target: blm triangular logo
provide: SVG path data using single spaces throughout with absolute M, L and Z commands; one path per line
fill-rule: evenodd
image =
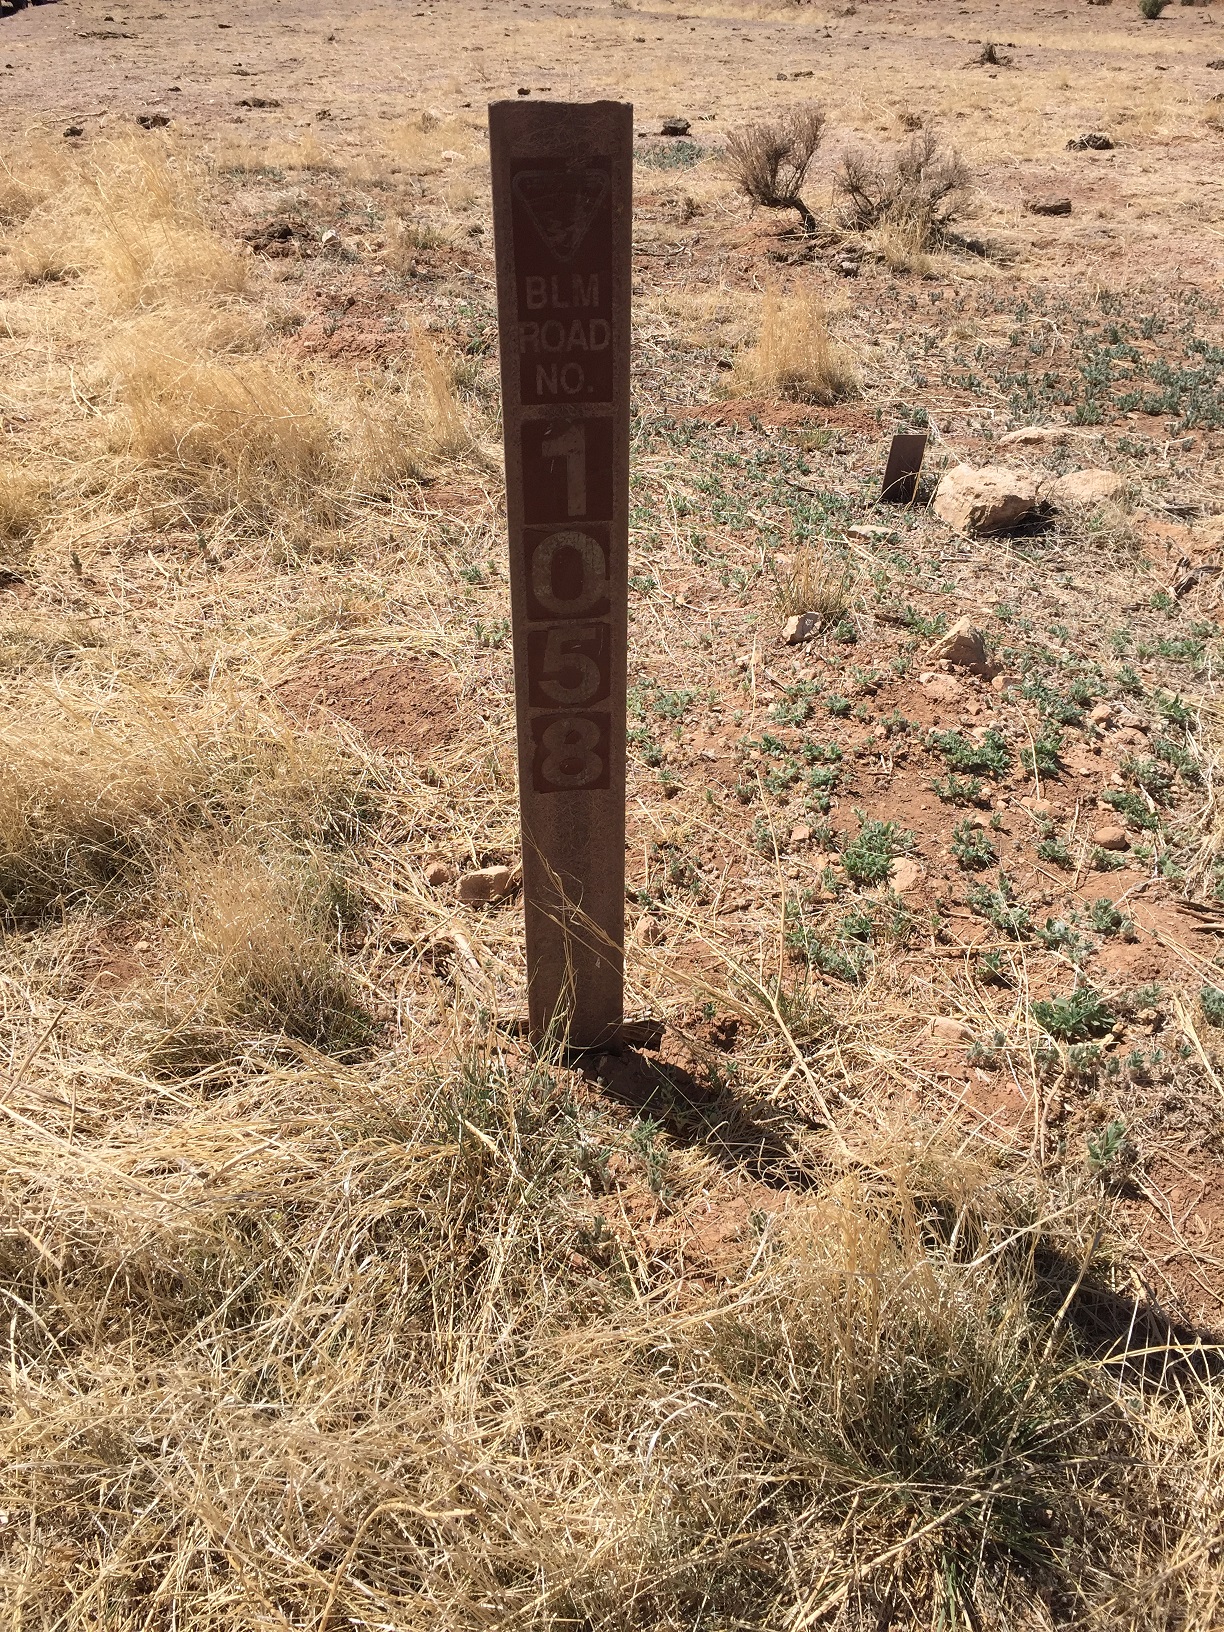
M 608 191 L 608 177 L 603 171 L 592 169 L 570 170 L 532 170 L 518 173 L 513 180 L 513 193 L 523 205 L 542 240 L 559 261 L 568 261 L 573 257 L 590 227 Z

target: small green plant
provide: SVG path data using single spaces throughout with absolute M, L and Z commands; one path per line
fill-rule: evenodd
M 940 800 L 946 803 L 961 805 L 976 805 L 982 802 L 985 796 L 984 784 L 979 777 L 971 777 L 965 781 L 951 773 L 946 779 L 935 778 L 931 785 Z
M 1124 817 L 1131 826 L 1148 831 L 1160 831 L 1161 819 L 1141 796 L 1128 790 L 1107 789 L 1102 796 L 1104 802 Z
M 1127 852 L 1107 850 L 1097 846 L 1092 846 L 1088 853 L 1088 860 L 1090 865 L 1094 870 L 1104 872 L 1120 870 L 1128 866 L 1128 857 Z
M 1128 1149 L 1127 1124 L 1123 1118 L 1115 1118 L 1094 1134 L 1089 1134 L 1086 1141 L 1089 1168 L 1093 1174 L 1100 1175 L 1121 1162 Z
M 1015 900 L 1014 886 L 1006 874 L 1000 869 L 996 888 L 992 890 L 984 885 L 973 885 L 966 895 L 971 908 L 985 917 L 999 930 L 1018 939 L 1030 927 L 1030 916 L 1026 908 Z
M 998 857 L 987 833 L 967 819 L 954 828 L 950 847 L 952 854 L 962 868 L 967 870 L 980 871 L 993 864 Z
M 1045 925 L 1035 930 L 1035 938 L 1050 951 L 1062 953 L 1075 968 L 1081 969 L 1096 949 L 1094 944 L 1071 925 L 1060 919 L 1047 918 Z
M 1027 773 L 1048 776 L 1057 776 L 1063 768 L 1060 753 L 1062 742 L 1062 731 L 1053 725 L 1048 723 L 1034 740 L 1032 746 L 1022 751 L 1022 765 Z
M 850 700 L 837 694 L 830 694 L 826 700 L 826 706 L 830 715 L 836 718 L 844 718 L 850 716 L 852 705 Z
M 1006 742 L 993 727 L 985 732 L 980 743 L 955 731 L 933 732 L 928 740 L 930 746 L 938 750 L 943 756 L 950 770 L 965 773 L 985 773 L 996 776 L 1006 771 L 1010 763 L 1010 754 Z
M 1224 991 L 1214 985 L 1204 984 L 1200 991 L 1199 1000 L 1204 1019 L 1213 1027 L 1224 1027 Z
M 1066 997 L 1037 1001 L 1032 1004 L 1032 1014 L 1038 1025 L 1050 1036 L 1069 1042 L 1080 1041 L 1103 1035 L 1111 1029 L 1115 1019 L 1103 997 L 1091 987 L 1083 986 L 1078 988 Z
M 892 862 L 913 845 L 913 833 L 901 830 L 895 822 L 866 819 L 861 812 L 856 812 L 860 822 L 860 832 L 843 849 L 841 855 L 842 864 L 848 877 L 857 884 L 873 884 L 881 882 L 889 876 Z
M 1090 914 L 1090 924 L 1097 933 L 1108 936 L 1129 931 L 1133 926 L 1133 920 L 1118 909 L 1114 902 L 1107 897 L 1099 897 L 1093 903 Z
M 1071 869 L 1072 859 L 1064 840 L 1056 836 L 1048 836 L 1040 840 L 1036 847 L 1036 853 L 1039 860 L 1046 861 L 1064 869 Z

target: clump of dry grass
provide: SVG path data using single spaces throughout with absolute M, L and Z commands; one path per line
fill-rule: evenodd
M 239 845 L 227 845 L 218 855 L 180 853 L 173 868 L 186 933 L 169 969 L 157 1013 L 162 1032 L 152 1050 L 157 1067 L 190 1073 L 254 1045 L 267 1054 L 286 1039 L 337 1054 L 350 1053 L 369 1041 L 372 1025 L 355 980 L 339 952 L 338 939 L 357 909 L 340 871 L 315 853 L 280 849 L 269 856 Z
M 773 121 L 758 123 L 730 136 L 727 149 L 729 170 L 738 190 L 756 204 L 772 209 L 793 209 L 799 214 L 805 233 L 815 233 L 818 222 L 800 194 L 823 134 L 825 115 L 817 106 L 807 105 L 795 109 Z
M 0 197 L 0 215 L 14 227 L 5 245 L 13 269 L 24 282 L 48 281 L 76 271 L 89 274 L 98 298 L 113 310 L 125 311 L 171 301 L 233 296 L 245 289 L 248 272 L 247 258 L 222 241 L 208 226 L 200 199 L 200 179 L 192 163 L 170 146 L 145 139 L 121 138 L 101 144 L 69 163 L 37 164 L 37 146 L 31 159 L 35 177 L 21 189 L 12 182 L 7 209 Z
M 773 290 L 764 297 L 756 345 L 737 362 L 731 382 L 734 389 L 759 392 L 796 401 L 831 404 L 854 394 L 858 387 L 857 375 L 847 349 L 832 338 L 825 308 L 814 290 L 802 290 L 786 297 Z
M 174 696 L 136 691 L 112 699 L 47 702 L 27 697 L 0 721 L 0 911 L 9 922 L 33 922 L 52 909 L 112 898 L 145 885 L 189 832 L 205 830 L 243 836 L 253 843 L 295 836 L 302 842 L 337 841 L 356 828 L 364 796 L 364 772 L 327 739 L 296 736 L 274 718 L 216 697 L 190 709 Z
M 13 465 L 0 465 L 0 565 L 16 554 L 16 548 L 28 544 L 35 534 L 44 513 L 44 507 L 39 485 L 27 471 Z
M 109 348 L 103 363 L 122 409 L 111 425 L 113 446 L 181 491 L 195 494 L 214 506 L 237 507 L 254 519 L 332 488 L 335 478 L 335 443 L 325 416 L 299 376 L 262 358 L 217 356 L 193 347 L 180 326 L 160 323 L 137 327 Z
M 933 247 L 965 201 L 970 178 L 969 171 L 959 155 L 945 150 L 933 131 L 921 131 L 891 159 L 880 159 L 853 149 L 844 156 L 835 181 L 846 203 L 851 225 L 861 232 L 881 227 L 905 234 L 915 253 Z
M 856 575 L 850 562 L 825 548 L 804 546 L 788 557 L 780 558 L 776 564 L 777 602 L 780 613 L 785 617 L 803 613 L 816 614 L 821 630 L 840 622 L 849 612 L 855 596 Z

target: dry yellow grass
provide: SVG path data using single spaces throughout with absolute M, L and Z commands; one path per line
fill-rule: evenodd
M 847 349 L 832 337 L 825 307 L 815 291 L 808 288 L 787 296 L 771 290 L 764 297 L 755 345 L 737 363 L 731 383 L 745 392 L 758 392 L 797 401 L 831 404 L 854 394 L 858 388 L 858 375 Z

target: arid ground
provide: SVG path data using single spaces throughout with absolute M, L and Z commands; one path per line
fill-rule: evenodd
M 438 0 L 367 5 L 59 2 L 0 12 L 0 1295 L 0 1605 L 13 1632 L 404 1629 L 1187 1629 L 1224 1623 L 1224 711 L 1218 690 L 1224 581 L 1224 5 L 1067 3 Z M 486 104 L 523 97 L 632 101 L 636 135 L 626 1042 L 579 1061 L 528 1043 L 520 899 L 460 900 L 464 874 L 519 861 Z M 744 196 L 727 141 L 816 103 L 826 122 L 801 193 L 817 227 Z M 1002 467 L 1033 502 L 1008 530 L 957 528 L 928 501 L 955 465 Z M 880 504 L 881 468 L 894 432 L 930 433 L 916 502 Z M 961 619 L 982 636 L 981 662 L 940 656 Z

